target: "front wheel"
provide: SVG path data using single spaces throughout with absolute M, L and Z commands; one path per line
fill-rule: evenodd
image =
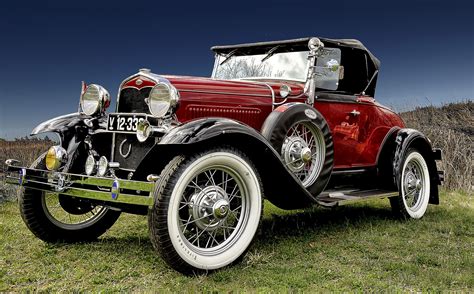
M 149 214 L 150 237 L 154 246 L 169 265 L 180 272 L 188 274 L 197 273 L 218 269 L 228 265 L 239 259 L 245 253 L 252 241 L 260 222 L 262 211 L 262 189 L 258 174 L 248 158 L 240 151 L 230 148 L 220 148 L 194 155 L 186 159 L 176 156 L 163 171 L 155 193 L 155 203 Z
M 120 215 L 120 212 L 114 211 L 106 207 L 92 204 L 87 201 L 74 198 L 56 193 L 52 193 L 28 188 L 24 188 L 23 193 L 20 194 L 19 199 L 20 212 L 23 220 L 32 233 L 40 239 L 46 242 L 71 242 L 90 241 L 97 238 L 108 230 L 116 221 Z M 44 159 L 46 154 L 42 154 L 32 165 L 31 168 L 46 170 Z
M 409 149 L 405 155 L 401 170 L 398 172 L 399 192 L 399 196 L 390 198 L 391 208 L 398 217 L 418 219 L 422 218 L 426 211 L 429 202 L 430 192 L 430 179 L 429 170 L 425 158 L 415 149 Z

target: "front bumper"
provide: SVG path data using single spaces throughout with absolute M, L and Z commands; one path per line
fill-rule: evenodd
M 127 180 L 115 178 L 98 177 L 44 170 L 20 167 L 21 166 L 8 165 L 5 174 L 5 182 L 10 184 L 19 185 L 23 187 L 47 192 L 58 193 L 75 197 L 89 199 L 100 202 L 111 203 L 109 204 L 117 203 L 152 207 L 154 201 L 153 194 L 155 182 L 148 182 Z

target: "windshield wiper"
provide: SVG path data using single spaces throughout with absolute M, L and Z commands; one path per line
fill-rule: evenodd
M 226 63 L 238 50 L 238 49 L 238 48 L 231 51 L 227 54 L 225 55 L 224 60 L 218 65 L 222 65 Z
M 276 46 L 272 48 L 268 51 L 266 56 L 260 61 L 263 62 L 275 54 L 275 51 L 281 46 L 279 45 Z

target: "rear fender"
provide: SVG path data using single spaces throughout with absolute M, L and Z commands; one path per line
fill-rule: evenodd
M 399 188 L 400 184 L 399 174 L 403 164 L 403 160 L 409 148 L 415 148 L 422 154 L 426 161 L 429 169 L 431 190 L 429 203 L 434 204 L 439 204 L 439 195 L 438 186 L 441 182 L 438 173 L 435 160 L 442 159 L 436 155 L 440 152 L 433 150 L 431 143 L 425 135 L 418 131 L 413 129 L 404 128 L 399 130 L 395 139 L 395 150 L 393 162 L 393 173 L 395 182 Z
M 218 146 L 227 145 L 242 151 L 248 156 L 258 171 L 262 180 L 264 193 L 267 199 L 275 205 L 283 209 L 293 209 L 309 207 L 315 203 L 315 199 L 300 183 L 295 177 L 283 164 L 279 156 L 262 135 L 250 127 L 233 120 L 222 118 L 206 118 L 192 121 L 175 128 L 165 135 L 146 155 L 138 167 L 134 175 L 135 179 L 145 179 L 148 174 L 153 173 L 159 174 L 162 168 L 175 156 L 179 154 L 185 155 Z

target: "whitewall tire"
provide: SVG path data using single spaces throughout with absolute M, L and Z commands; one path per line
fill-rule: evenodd
M 392 208 L 396 214 L 402 217 L 407 218 L 419 219 L 423 217 L 427 209 L 430 196 L 430 178 L 429 169 L 425 159 L 422 154 L 415 149 L 409 149 L 406 154 L 403 163 L 402 168 L 399 172 L 399 196 L 390 199 Z
M 260 179 L 256 170 L 246 156 L 240 151 L 229 148 L 219 148 L 213 150 L 197 154 L 185 159 L 181 157 L 175 157 L 165 169 L 155 195 L 155 204 L 149 215 L 150 237 L 155 247 L 170 266 L 183 273 L 198 273 L 204 271 L 219 269 L 236 261 L 246 252 L 256 233 L 260 222 L 262 211 L 262 191 Z

